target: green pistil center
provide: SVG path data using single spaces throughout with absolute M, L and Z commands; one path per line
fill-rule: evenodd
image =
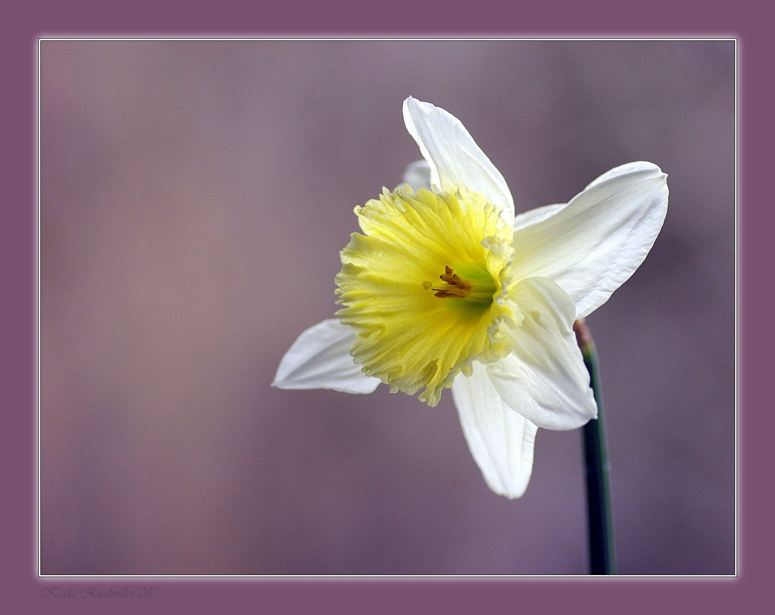
M 486 307 L 491 304 L 497 289 L 495 282 L 489 272 L 483 269 L 468 272 L 465 279 L 455 273 L 451 267 L 445 265 L 445 273 L 438 277 L 445 283 L 437 287 L 426 283 L 429 289 L 435 292 L 435 297 L 442 298 L 460 299 Z

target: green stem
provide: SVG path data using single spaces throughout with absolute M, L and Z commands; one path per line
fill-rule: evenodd
M 597 354 L 592 336 L 582 318 L 574 324 L 577 340 L 590 376 L 591 384 L 598 409 L 598 419 L 589 421 L 583 428 L 583 442 L 586 473 L 587 507 L 589 539 L 590 574 L 615 574 L 615 560 L 609 480 L 610 466 L 608 459 L 603 405 Z

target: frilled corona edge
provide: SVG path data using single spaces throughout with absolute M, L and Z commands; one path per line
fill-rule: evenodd
M 520 320 L 519 308 L 508 298 L 511 288 L 512 230 L 502 219 L 500 210 L 480 195 L 461 187 L 455 192 L 436 193 L 422 189 L 415 193 L 407 187 L 391 192 L 385 189 L 379 200 L 373 200 L 355 210 L 363 234 L 355 233 L 341 254 L 343 267 L 336 279 L 341 309 L 337 314 L 341 322 L 351 327 L 356 337 L 350 352 L 365 374 L 379 378 L 394 390 L 414 394 L 423 389 L 418 398 L 432 406 L 438 403 L 443 388 L 450 387 L 459 372 L 470 375 L 473 360 L 488 364 L 511 352 L 510 337 L 504 329 L 517 325 Z

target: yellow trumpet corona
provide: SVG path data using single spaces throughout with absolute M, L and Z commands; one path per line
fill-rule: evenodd
M 418 398 L 433 407 L 438 403 L 443 389 L 451 386 L 458 372 L 470 376 L 472 361 L 491 363 L 511 353 L 511 338 L 503 328 L 517 326 L 522 319 L 518 307 L 508 296 L 512 287 L 511 266 L 513 256 L 511 227 L 501 218 L 501 210 L 487 201 L 484 196 L 461 187 L 454 192 L 435 193 L 421 188 L 416 194 L 409 187 L 399 187 L 394 193 L 384 189 L 380 197 L 354 209 L 363 234 L 353 232 L 350 242 L 341 253 L 342 269 L 336 279 L 341 309 L 337 314 L 341 322 L 352 327 L 356 337 L 351 354 L 364 373 L 391 385 L 391 390 L 414 394 L 423 389 Z

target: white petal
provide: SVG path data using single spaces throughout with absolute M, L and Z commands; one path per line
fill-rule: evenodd
M 649 252 L 662 226 L 667 210 L 668 192 L 665 174 L 655 165 L 645 162 L 636 162 L 613 169 L 590 184 L 587 188 L 554 214 L 515 231 L 514 239 L 516 276 L 521 277 L 543 277 L 555 280 L 576 302 L 577 318 L 585 317 L 606 301 L 615 290 L 633 274 Z
M 417 192 L 421 188 L 431 191 L 431 180 L 430 178 L 431 172 L 429 164 L 424 160 L 413 162 L 407 166 L 403 176 L 403 182 L 411 187 L 413 191 Z
M 646 171 L 653 171 L 656 165 L 652 163 L 643 161 L 637 161 L 618 166 L 606 172 L 588 184 L 585 190 L 590 188 L 601 182 L 621 175 L 630 173 L 641 170 Z
M 511 297 L 518 305 L 524 316 L 521 325 L 513 330 L 514 352 L 486 368 L 495 388 L 508 406 L 542 428 L 557 430 L 576 429 L 597 416 L 597 408 L 586 367 L 572 328 L 574 320 L 574 304 L 558 285 L 547 279 L 531 278 L 520 282 Z
M 350 393 L 372 393 L 380 383 L 380 380 L 365 375 L 354 361 L 349 351 L 355 341 L 355 337 L 350 328 L 335 319 L 328 319 L 304 331 L 297 339 L 281 360 L 272 386 L 284 389 L 309 389 L 324 388 Z
M 526 490 L 532 471 L 534 444 L 537 427 L 519 414 L 505 406 L 489 380 L 485 366 L 477 362 L 473 367 L 472 377 L 458 375 L 452 386 L 452 394 L 469 448 L 488 485 L 495 493 L 511 498 L 521 497 Z
M 545 219 L 554 215 L 566 206 L 566 204 L 553 204 L 532 209 L 517 215 L 513 224 L 513 228 L 515 231 L 537 223 Z
M 460 121 L 446 111 L 431 104 L 409 97 L 403 103 L 403 114 L 406 128 L 417 143 L 430 168 L 432 185 L 443 190 L 454 191 L 460 184 L 483 195 L 492 203 L 503 208 L 504 218 L 510 225 L 514 218 L 514 206 L 512 197 L 504 178 L 478 146 Z

